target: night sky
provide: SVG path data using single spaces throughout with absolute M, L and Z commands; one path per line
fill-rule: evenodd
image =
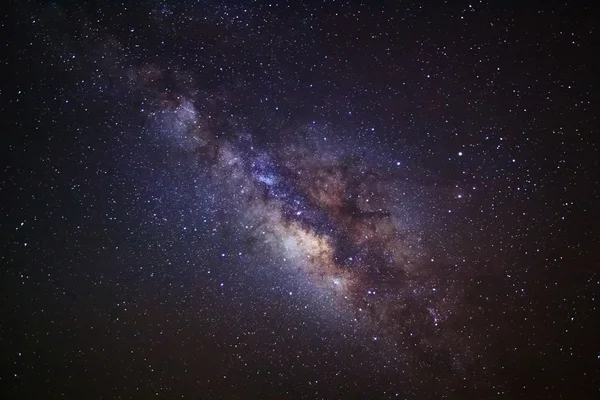
M 2 398 L 368 399 L 540 399 L 600 399 L 600 124 L 598 20 L 589 6 L 540 6 L 530 2 L 360 2 L 339 1 L 266 3 L 221 1 L 124 3 L 14 2 L 4 9 L 1 22 L 3 78 L 0 91 L 2 123 L 0 333 Z

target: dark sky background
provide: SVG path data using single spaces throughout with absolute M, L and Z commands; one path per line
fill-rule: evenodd
M 599 46 L 597 16 L 584 3 L 553 5 L 531 2 L 336 2 L 42 2 L 14 2 L 4 9 L 0 29 L 4 71 L 0 94 L 2 125 L 0 320 L 2 398 L 84 398 L 315 399 L 366 398 L 437 399 L 600 398 L 600 259 Z

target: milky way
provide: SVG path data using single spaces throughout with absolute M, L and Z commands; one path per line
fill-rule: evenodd
M 278 143 L 262 145 L 253 139 L 252 128 L 236 121 L 236 116 L 232 115 L 225 121 L 210 121 L 202 115 L 210 111 L 196 108 L 195 99 L 171 94 L 172 100 L 152 100 L 149 105 L 153 110 L 146 110 L 152 132 L 166 140 L 168 144 L 193 156 L 197 163 L 208 168 L 214 182 L 221 188 L 222 203 L 236 211 L 232 222 L 238 225 L 251 253 L 256 251 L 255 247 L 266 244 L 270 252 L 310 285 L 345 310 L 345 318 L 363 325 L 371 325 L 393 343 L 401 343 L 410 336 L 418 335 L 418 341 L 452 352 L 455 358 L 460 358 L 461 342 L 451 329 L 439 330 L 460 309 L 460 289 L 451 281 L 440 281 L 438 276 L 455 267 L 446 260 L 434 261 L 427 245 L 422 243 L 422 231 L 408 227 L 402 221 L 422 217 L 408 214 L 415 212 L 398 197 L 402 190 L 416 190 L 396 182 L 403 168 L 381 149 L 361 148 L 341 134 L 311 122 L 277 133 Z M 152 71 L 153 79 L 144 83 L 149 94 L 157 97 L 156 80 L 160 81 L 160 72 L 153 68 L 143 68 Z M 208 95 L 202 94 L 199 103 Z M 415 201 L 409 196 L 406 201 Z

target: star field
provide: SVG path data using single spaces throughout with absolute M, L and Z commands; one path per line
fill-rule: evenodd
M 600 393 L 600 352 L 597 303 L 600 286 L 598 113 L 596 19 L 586 6 L 503 5 L 484 2 L 451 4 L 327 2 L 200 2 L 10 4 L 1 21 L 7 73 L 0 105 L 5 124 L 2 218 L 1 334 L 3 398 L 294 398 L 317 399 L 364 398 L 596 398 Z

